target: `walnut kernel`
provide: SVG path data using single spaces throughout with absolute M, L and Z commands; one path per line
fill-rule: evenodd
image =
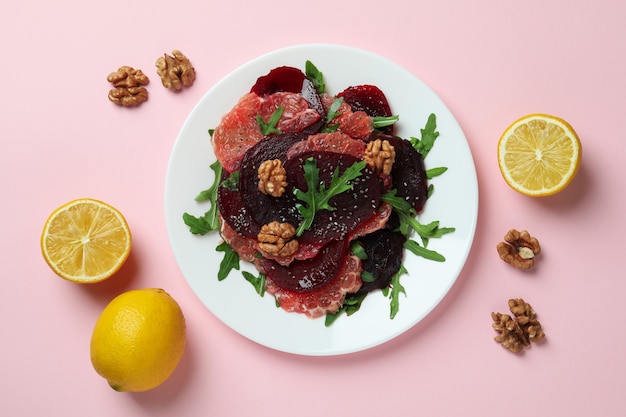
M 114 88 L 110 90 L 108 96 L 109 100 L 118 105 L 126 107 L 132 107 L 137 106 L 144 102 L 148 99 L 148 90 L 143 86 L 149 84 L 149 79 L 141 70 L 133 68 L 129 66 L 122 66 L 116 71 L 111 73 L 107 76 L 107 80 L 113 84 Z
M 517 268 L 524 269 L 529 269 L 533 267 L 535 263 L 535 256 L 539 254 L 541 250 L 538 240 L 530 235 L 526 230 L 520 232 L 512 228 L 504 237 L 505 242 L 498 243 L 497 248 L 498 253 L 501 259 Z
M 530 343 L 524 335 L 519 323 L 508 314 L 496 313 L 492 313 L 492 319 L 493 321 L 492 328 L 498 332 L 498 335 L 494 337 L 494 340 L 502 345 L 506 349 L 514 353 L 518 353 L 530 345 Z
M 295 238 L 296 229 L 291 224 L 287 223 L 281 223 L 277 221 L 273 221 L 273 222 L 263 225 L 260 232 L 257 237 L 260 249 L 270 255 L 282 257 L 294 254 L 298 248 L 298 242 Z
M 392 146 L 388 140 L 377 139 L 368 143 L 365 152 L 364 158 L 368 165 L 378 174 L 382 173 L 388 175 L 390 174 L 396 155 L 393 145 Z
M 158 58 L 155 64 L 157 68 L 157 73 L 161 78 L 163 86 L 173 91 L 179 91 L 184 87 L 190 87 L 193 83 L 195 79 L 195 70 L 186 56 L 178 50 L 172 50 L 172 56 L 165 54 L 163 56 Z
M 540 323 L 536 317 L 536 313 L 532 307 L 521 298 L 511 299 L 508 302 L 510 310 L 514 315 L 516 320 L 520 325 L 527 338 L 532 342 L 536 342 L 542 340 L 545 336 Z
M 513 315 L 491 312 L 491 316 L 493 321 L 492 326 L 499 334 L 493 338 L 506 349 L 514 353 L 519 353 L 524 349 L 530 347 L 531 343 L 541 341 L 545 336 L 542 327 L 536 317 L 536 314 L 532 307 L 521 298 L 510 299 L 508 303 L 510 311 Z
M 264 161 L 258 168 L 258 176 L 259 180 L 258 185 L 259 190 L 265 194 L 275 197 L 280 197 L 285 191 L 285 187 L 288 185 L 286 179 L 286 171 L 280 159 L 278 159 Z

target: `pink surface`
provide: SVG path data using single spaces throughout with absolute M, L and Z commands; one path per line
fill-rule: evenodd
M 313 3 L 310 15 L 286 0 L 261 3 L 237 1 L 209 3 L 34 1 L 0 2 L 3 80 L 0 119 L 4 150 L 1 154 L 3 266 L 0 414 L 7 416 L 65 415 L 70 416 L 231 416 L 332 415 L 523 416 L 529 415 L 624 416 L 626 411 L 621 392 L 626 381 L 626 338 L 621 317 L 626 282 L 620 263 L 625 225 L 623 112 L 626 93 L 626 30 L 622 22 L 626 7 L 615 1 L 422 1 L 324 1 Z M 168 158 L 178 131 L 196 102 L 223 76 L 254 57 L 285 46 L 318 42 L 343 44 L 369 50 L 401 64 L 432 87 L 449 106 L 467 135 L 476 163 L 480 190 L 480 213 L 474 246 L 460 278 L 441 304 L 423 321 L 399 338 L 371 350 L 340 357 L 303 357 L 277 352 L 248 341 L 219 322 L 197 299 L 183 278 L 172 255 L 165 227 L 163 193 Z M 188 323 L 188 348 L 178 369 L 166 383 L 152 391 L 139 394 L 115 393 L 92 368 L 89 357 L 89 341 L 94 322 L 105 305 L 119 292 L 140 287 L 163 287 L 180 302 Z M 58 279 L 45 264 L 39 249 L 40 229 L 51 211 L 68 200 L 85 196 L 99 198 L 119 208 L 129 221 L 135 241 L 130 259 L 117 276 L 97 286 L 81 286 Z M 533 199 L 515 193 L 503 182 L 497 166 L 496 143 L 502 131 L 516 118 L 531 112 L 549 112 L 567 119 L 580 135 L 585 150 L 580 173 L 567 190 L 551 198 Z M 547 334 L 547 341 L 516 357 L 493 342 L 490 312 L 504 310 L 510 297 L 523 297 L 535 307 Z M 123 64 L 141 68 L 151 77 L 149 101 L 137 109 L 122 109 L 108 102 L 106 75 Z M 509 228 L 525 228 L 538 237 L 544 249 L 534 273 L 521 273 L 500 261 L 494 248 Z M 193 88 L 176 95 L 164 89 L 154 71 L 156 57 L 179 48 L 191 59 L 199 74 Z

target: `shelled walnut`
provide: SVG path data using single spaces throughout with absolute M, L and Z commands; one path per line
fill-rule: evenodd
M 364 155 L 364 159 L 371 168 L 378 174 L 382 173 L 389 175 L 392 169 L 396 154 L 393 145 L 392 146 L 388 140 L 377 139 L 368 143 Z
M 529 339 L 530 342 L 536 342 L 542 340 L 545 336 L 545 334 L 540 323 L 536 317 L 536 313 L 533 309 L 530 304 L 526 303 L 523 299 L 519 298 L 509 300 L 509 307 L 515 318 L 521 327 L 525 336 Z
M 193 83 L 195 79 L 195 70 L 186 56 L 180 50 L 172 50 L 172 56 L 165 54 L 163 56 L 158 58 L 155 64 L 157 68 L 157 73 L 161 78 L 163 86 L 173 91 L 179 91 L 184 87 L 190 87 Z
M 513 315 L 492 312 L 491 315 L 493 321 L 492 326 L 499 334 L 493 338 L 506 349 L 514 353 L 518 353 L 530 346 L 532 342 L 537 342 L 541 340 L 545 337 L 541 324 L 536 318 L 536 314 L 532 307 L 521 298 L 516 298 L 508 300 L 509 309 Z
M 514 353 L 518 353 L 530 345 L 529 340 L 524 336 L 523 331 L 517 321 L 508 314 L 496 313 L 492 312 L 492 318 L 493 322 L 492 326 L 498 333 L 498 335 L 494 337 L 494 340 L 502 345 L 506 349 Z
M 535 263 L 535 256 L 541 252 L 541 248 L 537 239 L 533 237 L 525 230 L 519 231 L 512 229 L 504 236 L 505 242 L 498 243 L 497 248 L 498 253 L 501 259 L 517 268 L 524 269 L 529 269 L 533 267 Z
M 286 180 L 286 171 L 280 159 L 275 159 L 273 160 L 266 160 L 258 167 L 258 176 L 259 180 L 258 185 L 259 190 L 263 193 L 275 197 L 280 197 L 285 192 L 285 188 L 288 184 Z
M 132 107 L 137 106 L 148 100 L 148 91 L 144 86 L 149 84 L 149 78 L 139 69 L 135 69 L 129 66 L 122 66 L 116 71 L 111 73 L 107 76 L 107 80 L 113 84 L 113 87 L 109 92 L 108 96 L 109 100 L 118 105 L 126 107 Z
M 260 249 L 268 254 L 281 257 L 285 256 L 289 256 L 295 253 L 298 249 L 299 244 L 295 238 L 296 230 L 290 223 L 281 223 L 277 221 L 274 221 L 262 226 L 261 230 L 257 237 Z

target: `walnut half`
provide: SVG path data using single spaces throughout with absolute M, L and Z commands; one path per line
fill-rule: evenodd
M 395 160 L 396 154 L 393 145 L 392 146 L 388 140 L 377 139 L 368 143 L 364 155 L 364 159 L 369 166 L 378 174 L 382 173 L 388 175 L 390 174 Z
M 541 248 L 537 239 L 533 237 L 525 230 L 519 231 L 512 229 L 504 236 L 505 242 L 500 242 L 497 246 L 498 253 L 501 259 L 514 266 L 521 269 L 529 269 L 533 267 L 535 263 L 535 256 L 541 252 Z
M 113 87 L 109 92 L 108 96 L 109 100 L 118 105 L 126 107 L 132 107 L 137 106 L 148 100 L 148 91 L 144 86 L 149 84 L 149 79 L 140 69 L 135 69 L 129 66 L 122 66 L 116 71 L 111 73 L 107 76 L 107 80 L 113 84 Z
M 286 180 L 286 171 L 280 159 L 275 159 L 273 160 L 266 160 L 258 167 L 258 188 L 262 193 L 276 197 L 280 197 L 285 192 L 285 188 L 288 184 Z
M 193 83 L 195 79 L 195 70 L 186 56 L 178 50 L 172 50 L 172 56 L 165 54 L 163 56 L 158 58 L 155 64 L 157 68 L 157 73 L 161 78 L 163 86 L 173 91 L 179 91 L 184 87 L 190 87 Z
M 261 230 L 257 237 L 259 243 L 259 247 L 262 251 L 274 256 L 283 257 L 289 256 L 295 253 L 298 249 L 299 244 L 295 238 L 296 230 L 290 223 L 281 223 L 277 221 L 274 221 L 262 226 Z
M 537 342 L 541 340 L 545 337 L 541 324 L 536 318 L 536 314 L 532 307 L 521 298 L 509 299 L 508 305 L 510 310 L 513 315 L 491 312 L 492 322 L 492 327 L 499 334 L 493 338 L 506 349 L 514 353 L 518 353 L 531 346 L 531 342 Z

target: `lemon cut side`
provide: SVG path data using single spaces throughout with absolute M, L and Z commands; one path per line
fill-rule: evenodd
M 108 278 L 118 271 L 128 257 L 131 247 L 131 234 L 126 221 L 120 212 L 113 207 L 101 201 L 86 198 L 71 201 L 55 210 L 49 217 L 45 223 L 41 238 L 41 248 L 44 259 L 56 274 L 63 278 L 73 282 L 82 283 L 94 283 L 102 281 Z
M 532 196 L 546 196 L 556 194 L 565 188 L 575 176 L 579 168 L 580 164 L 582 149 L 580 141 L 574 129 L 564 120 L 554 116 L 543 114 L 532 114 L 519 119 L 507 128 L 500 138 L 498 146 L 498 159 L 500 171 L 508 185 L 522 194 Z

